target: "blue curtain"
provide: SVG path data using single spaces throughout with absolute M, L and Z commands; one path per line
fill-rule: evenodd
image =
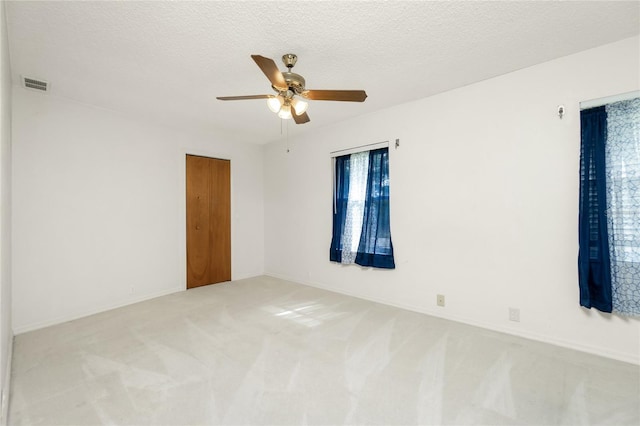
M 606 212 L 606 177 L 605 144 L 607 133 L 607 109 L 603 106 L 581 111 L 581 151 L 580 186 L 579 227 L 579 252 L 578 261 L 579 271 L 580 305 L 589 308 L 593 307 L 604 312 L 612 312 L 612 295 L 610 261 Z
M 364 266 L 370 266 L 379 268 L 394 269 L 395 267 L 390 230 L 389 185 L 388 147 L 370 151 L 369 158 L 366 196 L 362 231 L 355 263 Z
M 330 260 L 336 262 L 342 262 L 342 241 L 344 225 L 346 221 L 346 217 L 349 189 L 350 155 L 335 157 L 334 194 L 333 229 L 332 240 L 330 250 Z

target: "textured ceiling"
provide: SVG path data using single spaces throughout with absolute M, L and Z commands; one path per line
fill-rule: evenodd
M 268 110 L 264 100 L 221 102 L 215 96 L 272 94 L 269 82 L 250 58 L 251 53 L 273 58 L 280 67 L 283 53 L 296 53 L 299 59 L 294 71 L 304 76 L 310 89 L 365 89 L 370 97 L 363 103 L 311 101 L 309 108 L 310 123 L 299 126 L 288 120 L 290 135 L 401 103 L 418 99 L 586 49 L 636 35 L 640 32 L 640 2 L 589 1 L 585 2 L 415 2 L 394 1 L 238 2 L 6 2 L 13 84 L 20 84 L 20 75 L 48 80 L 51 84 L 51 94 L 122 112 L 131 116 L 225 136 L 233 140 L 263 143 L 282 137 L 280 119 Z

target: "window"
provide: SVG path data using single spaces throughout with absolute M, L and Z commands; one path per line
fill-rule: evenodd
M 335 262 L 390 269 L 395 269 L 390 229 L 388 147 L 335 157 L 333 231 L 330 253 L 330 260 Z
M 579 238 L 580 247 L 579 258 L 580 304 L 586 307 L 594 307 L 605 312 L 615 312 L 627 315 L 640 315 L 640 98 L 634 98 L 588 109 L 581 111 L 581 168 Z

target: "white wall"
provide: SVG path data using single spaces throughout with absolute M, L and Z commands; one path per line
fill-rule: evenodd
M 639 41 L 636 37 L 522 70 L 445 93 L 330 126 L 290 141 L 291 152 L 287 154 L 282 141 L 268 145 L 265 155 L 265 270 L 268 274 L 514 334 L 550 342 L 632 362 L 640 362 L 640 321 L 579 308 L 577 277 L 579 134 L 579 102 L 640 88 Z M 340 266 L 327 261 L 331 237 L 332 185 L 329 153 L 334 150 L 399 138 L 400 149 L 390 149 L 391 201 L 391 227 L 397 265 L 394 271 L 363 269 L 357 266 Z M 508 322 L 508 307 L 521 309 L 521 322 Z M 446 295 L 446 308 L 436 307 L 436 294 Z M 559 120 L 556 107 L 565 104 L 565 119 Z
M 13 102 L 13 319 L 14 331 L 18 333 L 140 300 L 185 289 L 185 153 L 231 159 L 232 200 L 232 280 L 263 273 L 263 146 L 225 142 L 224 138 L 189 134 L 158 125 L 145 123 L 105 110 L 15 87 Z
M 5 11 L 5 1 L 0 6 L 0 61 L 1 65 L 0 74 L 0 203 L 0 396 L 0 424 L 6 424 L 8 404 L 13 334 L 11 320 L 12 301 L 11 296 L 11 192 L 11 147 L 12 143 L 11 128 L 11 99 L 12 95 L 10 63 Z

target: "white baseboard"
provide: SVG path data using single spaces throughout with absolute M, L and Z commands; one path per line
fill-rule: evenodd
M 183 286 L 179 286 L 148 294 L 122 302 L 108 305 L 104 305 L 98 308 L 78 312 L 68 315 L 57 317 L 53 319 L 20 326 L 13 329 L 14 334 L 17 335 L 55 325 L 92 315 L 121 307 L 137 303 L 151 299 L 185 290 Z M 260 273 L 255 275 L 245 274 L 234 276 L 232 281 L 236 281 L 263 275 L 264 274 Z
M 253 274 L 249 273 L 251 274 L 245 274 L 233 275 L 232 277 L 232 281 L 239 281 L 241 280 L 253 278 L 265 275 L 264 273 L 259 273 Z
M 105 305 L 92 309 L 58 317 L 48 320 L 25 325 L 14 328 L 14 335 L 17 335 L 55 325 L 74 320 L 99 313 L 144 301 L 151 299 L 185 290 L 185 287 L 175 287 L 163 290 L 127 300 L 122 302 L 109 305 Z
M 587 345 L 582 343 L 519 329 L 512 328 L 473 319 L 430 310 L 419 306 L 408 304 L 396 303 L 374 297 L 364 296 L 346 291 L 343 289 L 322 284 L 306 280 L 301 280 L 275 273 L 265 272 L 266 276 L 277 278 L 354 297 L 417 312 L 436 317 L 482 328 L 562 347 L 592 354 L 629 363 L 636 365 L 640 365 L 640 359 L 632 354 L 611 350 L 605 348 Z
M 11 377 L 13 349 L 13 342 L 15 336 L 11 335 L 9 341 L 8 354 L 7 361 L 5 367 L 5 375 L 3 385 L 1 392 L 0 403 L 1 404 L 0 425 L 5 426 L 8 424 L 8 413 L 10 401 Z

